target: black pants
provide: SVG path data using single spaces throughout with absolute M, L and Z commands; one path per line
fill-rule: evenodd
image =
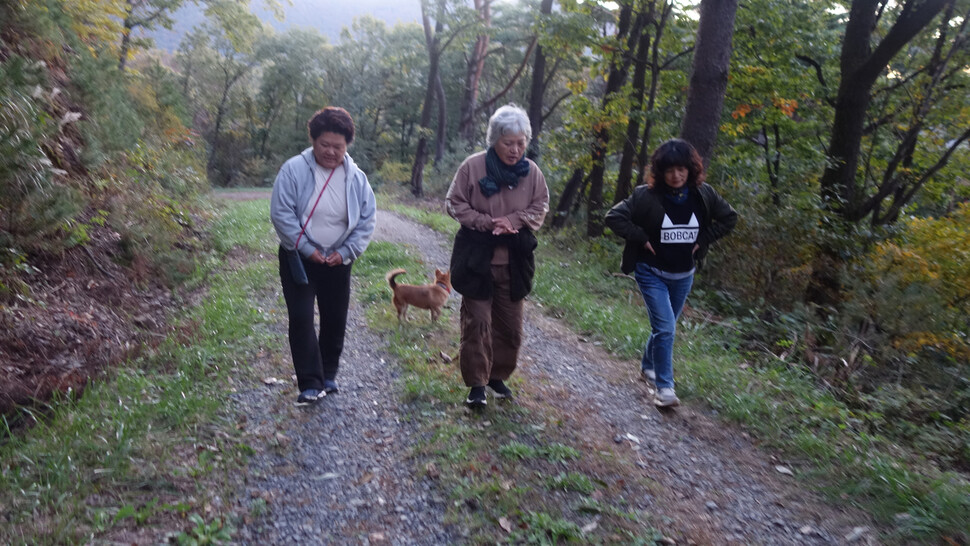
M 323 390 L 323 379 L 335 379 L 343 346 L 350 296 L 351 265 L 329 266 L 303 260 L 309 285 L 297 285 L 293 280 L 288 263 L 280 247 L 279 256 L 281 282 L 289 320 L 289 343 L 300 391 L 310 389 Z M 319 308 L 320 322 L 319 337 L 314 328 L 314 300 Z

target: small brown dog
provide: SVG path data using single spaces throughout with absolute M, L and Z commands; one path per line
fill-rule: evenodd
M 387 273 L 386 278 L 393 292 L 393 303 L 396 309 L 399 321 L 407 318 L 407 312 L 409 305 L 430 310 L 432 322 L 436 321 L 444 304 L 447 300 L 451 292 L 450 272 L 443 272 L 437 269 L 435 271 L 435 283 L 426 285 L 396 284 L 395 277 L 406 272 L 406 270 L 398 268 Z

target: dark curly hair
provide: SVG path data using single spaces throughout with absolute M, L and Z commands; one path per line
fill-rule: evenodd
M 687 187 L 699 187 L 706 177 L 703 161 L 694 147 L 686 141 L 681 139 L 672 139 L 665 142 L 658 147 L 651 157 L 650 162 L 651 167 L 647 174 L 645 182 L 652 189 L 657 189 L 657 186 L 666 187 L 664 179 L 664 173 L 668 168 L 676 166 L 686 167 L 688 171 Z
M 315 141 L 323 132 L 331 132 L 344 136 L 348 145 L 353 142 L 355 133 L 355 128 L 353 120 L 349 113 L 343 108 L 332 106 L 328 106 L 314 113 L 307 123 L 308 131 L 311 141 Z

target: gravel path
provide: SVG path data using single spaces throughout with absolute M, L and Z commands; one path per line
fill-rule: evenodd
M 526 334 L 519 371 L 522 382 L 516 401 L 531 409 L 556 413 L 590 449 L 611 452 L 625 463 L 630 482 L 643 477 L 657 484 L 639 499 L 627 499 L 639 508 L 667 517 L 671 529 L 696 544 L 876 544 L 872 522 L 852 509 L 829 506 L 801 488 L 794 478 L 777 472 L 780 463 L 751 443 L 745 434 L 721 423 L 690 401 L 674 411 L 660 412 L 653 407 L 650 388 L 639 378 L 637 362 L 621 361 L 579 337 L 560 321 L 543 316 L 534 303 L 526 307 Z M 267 438 L 271 446 L 253 457 L 246 498 L 264 499 L 270 518 L 256 518 L 239 533 L 244 543 L 460 544 L 461 536 L 442 522 L 445 494 L 416 470 L 424 465 L 409 458 L 412 435 L 417 434 L 393 390 L 397 369 L 381 349 L 381 340 L 368 331 L 356 305 L 351 314 L 340 377 L 342 392 L 306 409 L 293 408 L 294 388 L 257 388 L 237 394 L 248 432 Z M 405 244 L 424 257 L 429 267 L 448 267 L 450 239 L 393 213 L 379 212 L 376 239 Z M 276 359 L 277 373 L 290 375 L 289 355 Z M 458 297 L 449 302 L 457 319 Z
M 441 545 L 461 542 L 455 531 L 443 522 L 445 496 L 410 456 L 417 426 L 408 417 L 395 386 L 400 372 L 382 348 L 384 342 L 367 328 L 361 308 L 354 302 L 351 307 L 338 381 L 341 390 L 314 405 L 297 407 L 294 403 L 297 392 L 293 380 L 238 392 L 235 397 L 248 434 L 267 444 L 252 457 L 242 498 L 252 516 L 239 531 L 238 538 L 242 544 L 347 544 Z M 292 365 L 288 353 L 256 364 L 272 377 L 291 379 Z M 285 308 L 280 308 L 274 330 L 285 340 L 286 334 Z M 262 303 L 269 308 L 280 307 L 278 292 Z M 385 224 L 385 213 L 380 214 L 378 226 Z

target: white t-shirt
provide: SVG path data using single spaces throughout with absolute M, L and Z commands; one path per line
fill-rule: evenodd
M 325 248 L 332 248 L 343 233 L 347 230 L 349 222 L 346 192 L 347 188 L 346 173 L 343 165 L 338 166 L 335 170 L 313 213 L 313 217 L 309 218 L 310 213 L 328 178 L 331 174 L 331 170 L 314 163 L 315 190 L 303 213 L 303 220 L 312 239 Z

